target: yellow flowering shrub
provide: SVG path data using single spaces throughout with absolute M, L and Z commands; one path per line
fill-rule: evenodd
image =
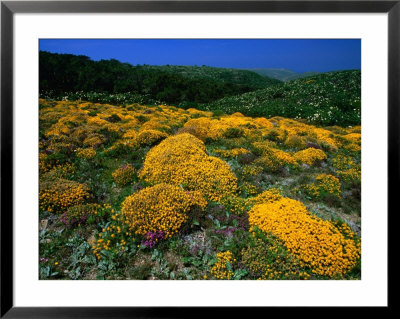
M 102 136 L 98 134 L 91 134 L 86 138 L 84 139 L 83 144 L 86 146 L 92 147 L 96 147 L 104 143 L 105 142 L 105 138 Z
M 145 235 L 149 232 L 155 233 L 160 232 L 164 232 L 164 238 L 168 238 L 175 234 L 188 217 L 188 213 L 193 206 L 198 206 L 203 208 L 208 204 L 200 192 L 191 192 L 185 191 L 178 186 L 169 185 L 164 183 L 149 187 L 144 189 L 127 197 L 122 204 L 122 208 L 121 212 L 126 218 L 131 228 L 136 234 Z
M 211 270 L 211 274 L 217 279 L 226 280 L 228 280 L 232 278 L 234 274 L 232 270 L 234 264 L 237 262 L 233 255 L 230 251 L 225 251 L 227 252 L 221 252 L 217 253 L 217 261 L 213 266 Z
M 347 156 L 339 155 L 338 156 L 332 159 L 332 166 L 336 169 L 336 173 L 343 182 L 350 183 L 355 183 L 360 182 L 361 178 L 361 166 L 360 164 L 355 162 L 353 158 Z
M 125 218 L 121 213 L 115 212 L 109 204 L 105 204 L 102 206 L 98 205 L 93 213 L 95 215 L 100 217 L 109 219 L 109 221 L 94 238 L 88 241 L 91 246 L 93 253 L 96 257 L 99 261 L 103 255 L 109 258 L 110 252 L 119 256 L 125 255 L 128 250 L 127 246 L 135 243 L 135 239 L 132 232 L 129 228 L 129 226 Z
M 90 159 L 95 157 L 96 156 L 96 152 L 93 148 L 89 148 L 83 149 L 84 148 L 80 148 L 76 150 L 76 154 L 79 158 L 86 159 Z
M 286 248 L 300 261 L 300 266 L 310 267 L 312 272 L 319 275 L 331 277 L 344 274 L 355 267 L 360 256 L 360 245 L 351 238 L 346 237 L 329 221 L 325 221 L 311 214 L 301 202 L 284 197 L 278 200 L 268 203 L 256 205 L 249 212 L 249 225 L 256 227 L 266 233 L 270 232 L 282 240 Z
M 315 163 L 323 160 L 327 158 L 327 156 L 322 150 L 313 148 L 307 148 L 307 149 L 296 152 L 293 157 L 297 161 L 311 166 L 315 164 Z
M 302 136 L 295 135 L 291 135 L 285 140 L 284 145 L 290 148 L 298 149 L 301 150 L 305 148 L 306 148 L 307 142 L 307 141 L 306 137 Z
M 222 199 L 221 202 L 225 207 L 228 210 L 234 213 L 235 214 L 240 215 L 244 213 L 244 212 L 248 210 L 248 207 L 246 199 L 238 196 L 229 196 Z
M 352 143 L 348 144 L 342 147 L 350 151 L 355 152 L 361 152 L 361 146 L 355 143 Z
M 132 182 L 135 172 L 135 171 L 134 167 L 130 164 L 129 163 L 121 166 L 116 169 L 112 174 L 112 176 L 116 184 L 121 187 L 126 185 L 131 182 Z
M 347 134 L 342 137 L 344 138 L 350 142 L 355 143 L 361 143 L 361 134 L 359 133 L 349 133 L 351 134 Z
M 59 163 L 55 162 L 57 163 L 52 162 L 48 159 L 48 155 L 44 153 L 39 153 L 39 169 L 40 173 L 44 173 L 49 171 L 50 170 L 56 165 Z
M 318 143 L 327 147 L 332 150 L 336 151 L 340 145 L 340 144 L 336 138 L 335 140 L 335 135 L 331 132 L 327 130 L 320 128 L 313 128 L 313 135 L 317 137 Z
M 252 206 L 260 204 L 268 203 L 272 203 L 284 197 L 280 194 L 280 190 L 275 188 L 271 188 L 271 189 L 265 191 L 261 193 L 255 197 L 248 198 L 247 201 L 247 205 Z
M 319 198 L 324 196 L 329 195 L 339 198 L 341 198 L 341 184 L 338 178 L 332 175 L 328 174 L 321 174 L 316 177 L 316 182 L 305 186 L 305 189 L 308 194 L 315 198 Z
M 41 181 L 39 187 L 39 204 L 41 209 L 51 212 L 59 211 L 71 206 L 82 204 L 85 200 L 89 198 L 89 190 L 87 186 L 74 181 L 67 180 L 62 178 L 54 179 L 55 180 L 49 179 L 50 180 Z
M 241 190 L 246 193 L 250 196 L 254 196 L 255 195 L 258 193 L 258 187 L 253 184 L 252 184 L 248 182 L 243 182 L 240 187 Z
M 263 172 L 263 168 L 262 166 L 254 165 L 244 165 L 242 171 L 244 176 L 255 176 Z
M 209 200 L 215 201 L 219 201 L 224 197 L 233 194 L 237 191 L 237 179 L 227 163 L 216 157 L 208 156 L 205 150 L 205 146 L 202 141 L 190 134 L 185 133 L 169 137 L 153 148 L 147 153 L 143 167 L 139 173 L 139 177 L 152 184 L 162 183 L 166 183 L 174 185 L 182 185 L 185 189 L 201 191 Z
M 270 148 L 268 149 L 264 149 L 262 156 L 258 158 L 255 162 L 260 165 L 264 166 L 267 170 L 274 171 L 272 172 L 279 170 L 282 166 L 296 167 L 297 163 L 296 159 L 290 154 L 278 149 Z
M 168 134 L 157 130 L 147 129 L 149 130 L 144 130 L 139 133 L 136 138 L 136 140 L 137 144 L 142 145 L 152 145 L 160 141 L 168 136 Z
M 307 279 L 311 278 L 309 274 L 300 268 L 299 261 L 292 255 L 288 252 L 279 239 L 269 233 L 263 235 L 261 239 L 259 233 L 256 237 L 254 232 L 253 232 L 249 245 L 241 250 L 241 262 L 250 273 L 251 276 L 259 280 L 274 280 L 281 279 L 286 280 Z
M 191 119 L 186 122 L 183 129 L 188 130 L 187 133 L 190 133 L 203 141 L 204 141 L 208 138 L 215 140 L 222 136 L 222 132 L 216 128 L 216 126 L 214 123 L 218 122 L 218 120 L 215 120 L 205 117 L 195 119 Z
M 240 155 L 250 153 L 250 151 L 244 148 L 233 148 L 235 149 L 228 150 L 218 149 L 214 149 L 213 152 L 225 158 L 234 158 Z

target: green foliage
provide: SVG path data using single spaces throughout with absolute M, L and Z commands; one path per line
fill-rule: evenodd
M 114 59 L 97 61 L 90 60 L 87 56 L 67 54 L 57 54 L 44 51 L 39 52 L 39 67 L 40 97 L 44 98 L 74 100 L 85 100 L 93 102 L 98 102 L 118 104 L 136 103 L 145 104 L 157 104 L 166 103 L 176 105 L 180 105 L 184 108 L 197 107 L 198 103 L 207 103 L 228 96 L 247 92 L 266 87 L 273 84 L 279 83 L 279 81 L 261 76 L 251 71 L 208 67 L 172 66 L 145 66 L 138 65 L 134 66 L 127 63 L 122 63 Z
M 324 125 L 338 125 L 342 126 L 357 125 L 361 124 L 361 72 L 358 70 L 330 72 L 271 86 L 265 89 L 228 97 L 208 104 L 201 105 L 200 108 L 208 111 L 221 110 L 229 114 L 237 112 L 252 116 L 261 116 L 266 117 L 281 116 L 289 118 L 296 118 L 305 119 L 312 123 Z

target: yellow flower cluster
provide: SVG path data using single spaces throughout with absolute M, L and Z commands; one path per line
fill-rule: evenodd
M 263 167 L 256 165 L 245 165 L 247 166 L 243 166 L 243 175 L 246 176 L 255 176 L 263 172 Z
M 39 153 L 39 171 L 42 173 L 49 171 L 53 166 L 48 160 L 47 162 L 47 158 L 48 156 L 44 153 Z
M 187 214 L 193 206 L 205 207 L 207 203 L 203 197 L 199 192 L 192 192 L 184 191 L 181 187 L 165 184 L 159 184 L 144 189 L 127 197 L 122 204 L 122 213 L 126 218 L 129 223 L 130 227 L 134 230 L 136 234 L 144 235 L 149 232 L 155 232 L 160 231 L 164 232 L 164 238 L 169 238 L 178 231 L 181 226 L 188 218 Z
M 269 170 L 272 171 L 276 171 L 280 169 L 282 167 L 287 165 L 292 167 L 297 166 L 297 162 L 295 158 L 291 155 L 288 153 L 278 149 L 270 148 L 265 148 L 262 156 L 256 160 L 256 163 L 265 167 Z
M 250 272 L 252 276 L 256 276 L 258 280 L 297 279 L 309 279 L 310 275 L 304 271 L 300 270 L 299 261 L 291 255 L 287 253 L 287 250 L 283 246 L 278 239 L 268 233 L 267 236 L 266 241 L 260 238 L 254 238 L 254 231 L 253 233 L 253 242 L 248 247 L 243 249 L 241 253 L 242 255 L 242 263 Z
M 143 167 L 139 173 L 139 177 L 152 184 L 162 183 L 166 183 L 174 185 L 182 185 L 185 189 L 201 191 L 209 200 L 218 202 L 224 197 L 233 194 L 237 191 L 237 179 L 227 163 L 216 157 L 208 156 L 205 150 L 205 146 L 202 141 L 190 134 L 186 133 L 169 137 L 153 148 L 147 153 Z
M 137 144 L 142 145 L 152 145 L 160 141 L 168 136 L 168 134 L 157 130 L 150 129 L 148 130 L 144 130 L 139 133 L 136 138 L 136 140 Z
M 345 238 L 341 233 L 331 222 L 323 220 L 309 213 L 306 208 L 301 202 L 287 198 L 282 198 L 273 202 L 254 206 L 249 213 L 249 222 L 251 226 L 255 226 L 266 233 L 270 232 L 282 240 L 285 246 L 300 262 L 300 267 L 310 267 L 313 273 L 324 276 L 332 277 L 337 275 L 341 275 L 352 269 L 356 264 L 360 256 L 360 245 L 350 238 Z
M 344 155 L 339 155 L 333 159 L 332 162 L 332 166 L 336 169 L 336 173 L 342 181 L 350 183 L 353 182 L 359 182 L 361 179 L 361 168 L 360 164 L 356 163 L 351 157 L 343 156 Z
M 95 239 L 89 241 L 93 252 L 98 260 L 101 259 L 101 251 L 111 251 L 115 253 L 124 253 L 128 249 L 127 246 L 128 242 L 131 243 L 135 240 L 132 236 L 133 234 L 128 230 L 126 225 L 124 216 L 121 216 L 121 214 L 117 213 L 112 209 L 104 207 L 106 208 L 104 210 L 109 212 L 112 220 L 111 224 L 102 229 Z
M 82 204 L 89 196 L 88 187 L 83 184 L 76 182 L 60 178 L 60 179 L 49 181 L 44 181 L 40 183 L 39 200 L 39 204 L 41 209 L 51 212 L 59 211 L 71 206 Z
M 81 158 L 86 159 L 90 159 L 95 157 L 96 155 L 96 151 L 92 148 L 88 148 L 82 149 L 84 148 L 80 148 L 76 150 L 76 155 Z
M 224 252 L 221 252 L 217 253 L 217 261 L 213 266 L 211 270 L 211 274 L 217 279 L 226 280 L 228 280 L 232 278 L 234 274 L 232 270 L 234 263 L 236 263 L 236 259 L 233 256 L 232 252 L 228 251 Z
M 241 197 L 235 196 L 230 196 L 223 198 L 221 202 L 225 207 L 227 209 L 235 214 L 240 215 L 247 211 L 247 203 L 246 199 Z
M 306 148 L 307 143 L 307 139 L 305 136 L 291 135 L 292 136 L 288 136 L 284 143 L 284 145 L 290 148 L 292 148 L 301 150 L 305 148 Z
M 112 174 L 112 176 L 116 184 L 121 187 L 126 185 L 131 182 L 132 182 L 135 171 L 134 167 L 130 164 L 129 163 L 121 166 L 116 169 Z
M 305 186 L 305 189 L 308 194 L 315 198 L 319 198 L 327 195 L 331 195 L 341 199 L 341 184 L 338 178 L 332 175 L 326 174 L 321 174 L 316 177 L 316 182 Z
M 258 196 L 250 198 L 247 200 L 247 204 L 252 206 L 260 204 L 268 203 L 272 203 L 284 197 L 280 194 L 280 190 L 276 188 L 272 188 L 270 189 L 265 191 L 258 195 Z
M 246 192 L 248 195 L 253 196 L 257 194 L 258 192 L 258 187 L 248 182 L 243 182 L 241 185 L 240 189 L 244 192 Z
M 327 158 L 327 156 L 322 150 L 313 148 L 307 148 L 307 149 L 299 151 L 294 154 L 294 159 L 299 162 L 312 166 L 314 164 L 319 161 L 321 161 Z
M 83 144 L 86 146 L 92 147 L 96 147 L 104 143 L 105 142 L 105 138 L 102 136 L 98 134 L 91 134 L 86 138 L 84 139 Z
M 352 152 L 360 152 L 361 150 L 361 146 L 355 143 L 352 143 L 348 144 L 342 147 Z
M 74 173 L 75 169 L 73 165 L 68 163 L 60 164 L 58 160 L 52 161 L 47 161 L 48 157 L 47 155 L 43 153 L 39 153 L 39 170 L 40 174 L 44 174 L 47 176 L 51 175 L 64 178 Z
M 213 152 L 225 158 L 234 158 L 240 155 L 250 153 L 250 151 L 244 148 L 233 148 L 235 149 L 228 150 L 218 149 L 214 149 Z
M 360 168 L 352 168 L 342 171 L 337 171 L 337 174 L 342 181 L 345 182 L 349 183 L 356 182 L 360 182 L 361 178 L 361 172 Z
M 361 143 L 361 134 L 359 133 L 352 133 L 345 135 L 342 137 L 349 141 L 353 143 Z

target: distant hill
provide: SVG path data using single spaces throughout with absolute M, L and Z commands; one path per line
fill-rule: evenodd
M 325 125 L 339 125 L 343 126 L 352 125 L 357 125 L 361 123 L 361 70 L 349 70 L 345 71 L 329 72 L 305 78 L 290 81 L 263 89 L 234 96 L 224 98 L 201 106 L 202 109 L 212 111 L 219 110 L 230 114 L 237 112 L 252 116 L 263 116 L 267 117 L 280 116 L 305 119 L 310 122 Z
M 279 83 L 277 80 L 264 77 L 251 71 L 208 67 L 186 66 L 160 66 L 138 65 L 134 66 L 128 63 L 122 63 L 114 59 L 95 61 L 86 56 L 80 55 L 50 53 L 45 51 L 39 51 L 39 88 L 41 97 L 59 99 L 66 97 L 91 96 L 95 98 L 92 102 L 99 102 L 99 96 L 121 94 L 127 94 L 135 99 L 128 101 L 134 103 L 151 104 L 155 101 L 185 107 L 196 107 L 198 103 L 208 103 L 221 98 L 252 91 Z
M 177 74 L 189 79 L 209 79 L 225 83 L 230 83 L 242 86 L 248 86 L 254 88 L 265 88 L 273 84 L 276 84 L 282 82 L 278 79 L 269 77 L 267 75 L 259 74 L 250 70 L 245 70 L 229 68 L 221 68 L 206 66 L 189 66 L 167 65 L 160 66 L 150 65 L 144 65 L 143 69 L 155 70 L 161 72 L 166 72 L 172 74 Z
M 287 69 L 281 68 L 252 68 L 250 69 L 245 69 L 256 73 L 262 76 L 268 77 L 270 78 L 279 80 L 284 82 L 300 78 L 302 78 L 319 74 L 322 72 L 311 72 L 297 73 L 293 71 Z

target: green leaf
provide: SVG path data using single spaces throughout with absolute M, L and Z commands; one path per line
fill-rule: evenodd
M 239 269 L 235 271 L 234 274 L 234 280 L 238 280 L 242 278 L 244 276 L 248 274 L 248 271 L 245 269 Z

